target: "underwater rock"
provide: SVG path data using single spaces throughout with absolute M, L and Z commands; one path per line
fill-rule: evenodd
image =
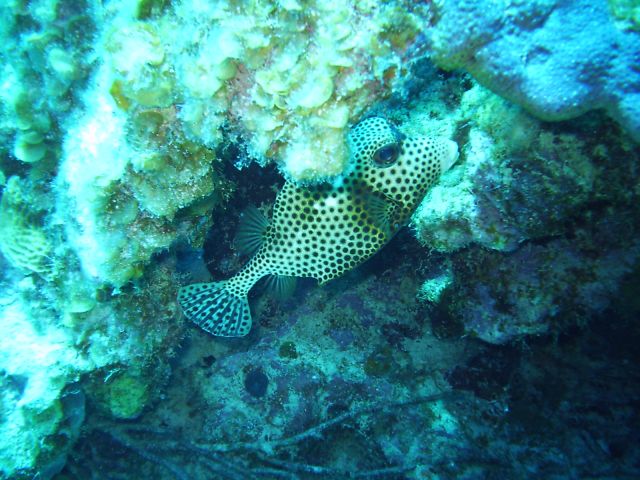
M 175 285 L 166 266 L 162 269 L 157 262 L 146 272 L 148 278 L 140 280 L 141 291 L 133 293 L 130 289 L 111 296 L 83 276 L 70 252 L 59 245 L 55 245 L 56 259 L 59 263 L 54 276 L 29 270 L 2 258 L 0 272 L 0 323 L 3 333 L 0 344 L 0 478 L 50 478 L 62 469 L 84 419 L 84 392 L 95 405 L 99 389 L 86 389 L 85 380 L 101 384 L 109 374 L 154 359 L 145 376 L 136 383 L 123 374 L 106 383 L 111 417 L 130 418 L 138 414 L 145 405 L 152 387 L 162 381 L 169 352 L 180 341 L 182 324 L 175 322 Z M 29 196 L 33 208 L 39 204 L 40 196 Z
M 241 339 L 215 339 L 202 335 L 194 336 L 187 353 L 178 362 L 190 358 L 190 366 L 184 365 L 176 372 L 171 391 L 177 393 L 188 385 L 196 388 L 183 406 L 173 406 L 180 411 L 185 410 L 198 419 L 191 430 L 196 436 L 203 432 L 213 440 L 223 438 L 248 440 L 294 434 L 310 428 L 321 419 L 330 419 L 369 402 L 400 400 L 412 392 L 428 395 L 435 387 L 427 372 L 440 362 L 430 351 L 426 324 L 416 324 L 414 292 L 418 284 L 413 264 L 394 262 L 397 266 L 383 279 L 356 272 L 323 288 L 314 288 L 287 303 L 278 313 L 278 322 L 273 324 L 256 324 L 252 333 Z M 319 452 L 311 463 L 333 463 L 330 452 L 344 451 L 341 442 L 351 436 L 350 422 L 327 432 L 326 448 L 318 449 L 303 442 L 292 447 Z M 377 422 L 365 422 L 355 440 L 370 446 L 378 464 L 403 462 L 393 444 L 382 451 L 375 433 Z M 402 411 L 402 421 L 415 422 L 423 428 L 442 424 L 419 409 L 414 412 Z M 162 415 L 170 429 L 182 421 L 168 409 Z M 418 373 L 406 371 L 410 358 L 424 366 L 425 371 Z M 433 405 L 438 417 L 451 418 L 446 405 Z M 351 338 L 346 343 L 336 336 L 337 330 Z M 394 390 L 407 380 L 411 387 Z M 362 467 L 344 460 L 354 470 Z M 411 443 L 409 432 L 401 440 Z M 212 353 L 217 359 L 212 363 L 208 360 Z
M 0 343 L 0 478 L 30 478 L 37 475 L 48 480 L 64 466 L 66 456 L 76 439 L 84 417 L 84 398 L 77 387 L 71 387 L 81 373 L 88 372 L 92 363 L 78 355 L 73 345 L 73 339 L 64 328 L 56 326 L 49 309 L 27 301 L 15 292 L 3 291 L 0 298 L 0 316 L 3 332 Z M 36 326 L 32 321 L 34 317 L 40 320 Z M 33 285 L 31 295 L 36 291 Z
M 435 2 L 432 7 L 432 24 L 425 30 L 433 50 L 433 59 L 444 69 L 464 69 L 470 73 L 482 84 L 502 96 L 520 105 L 539 118 L 545 120 L 567 120 L 593 109 L 603 109 L 623 126 L 636 140 L 640 140 L 640 72 L 638 68 L 638 55 L 640 51 L 640 35 L 633 23 L 618 22 L 612 17 L 610 4 L 614 4 L 613 12 L 618 16 L 633 18 L 630 9 L 621 7 L 624 2 L 608 2 L 604 0 L 540 0 L 525 2 L 501 1 L 487 9 L 487 2 L 479 0 L 456 0 L 445 2 Z
M 626 245 L 618 249 L 612 244 L 607 245 L 609 249 L 594 258 L 589 242 L 557 240 L 542 245 L 528 244 L 512 254 L 507 256 L 475 249 L 460 255 L 455 262 L 455 274 L 458 281 L 445 305 L 449 318 L 462 321 L 466 332 L 492 344 L 504 344 L 525 336 L 561 331 L 575 322 L 579 323 L 603 310 L 610 305 L 621 280 L 640 259 L 640 243 Z M 592 244 L 598 244 L 598 234 L 593 232 L 596 237 Z
M 429 248 L 442 252 L 453 252 L 474 243 L 499 251 L 514 251 L 526 239 L 559 236 L 569 228 L 571 223 L 593 205 L 594 197 L 616 203 L 618 197 L 633 195 L 633 179 L 638 177 L 632 165 L 624 164 L 637 158 L 638 152 L 633 142 L 619 132 L 608 128 L 596 113 L 572 129 L 567 123 L 558 128 L 537 121 L 520 108 L 476 85 L 464 92 L 458 111 L 450 113 L 465 127 L 460 166 L 444 175 L 440 183 L 430 190 L 411 221 L 419 241 Z
M 608 305 L 620 281 L 638 259 L 638 247 L 633 231 L 638 228 L 637 186 L 638 174 L 635 164 L 640 154 L 633 141 L 617 129 L 608 125 L 602 115 L 591 113 L 576 123 L 546 124 L 536 121 L 520 108 L 476 85 L 463 92 L 456 116 L 464 126 L 465 138 L 460 166 L 447 174 L 427 195 L 411 221 L 417 238 L 427 248 L 448 254 L 460 252 L 451 256 L 451 280 L 443 296 L 435 297 L 438 315 L 463 324 L 466 331 L 490 343 L 505 343 L 524 336 L 560 330 L 576 319 L 571 311 L 580 311 L 584 319 L 596 314 Z M 428 300 L 430 291 L 420 291 L 419 296 Z M 435 270 L 432 278 L 435 282 L 443 272 Z
M 149 377 L 139 372 L 127 372 L 121 373 L 117 373 L 103 382 L 93 394 L 98 400 L 103 408 L 105 408 L 109 415 L 118 419 L 133 419 L 139 416 L 149 400 Z
M 68 241 L 82 262 L 82 267 L 89 278 L 119 286 L 139 277 L 152 255 L 169 247 L 176 239 L 179 229 L 187 230 L 189 238 L 199 231 L 204 235 L 212 219 L 202 217 L 231 193 L 233 187 L 218 172 L 215 152 L 186 140 L 179 126 L 171 123 L 174 113 L 172 109 L 151 111 L 137 110 L 130 117 L 116 107 L 108 97 L 95 97 L 93 91 L 87 98 L 88 111 L 69 130 L 64 146 L 64 155 L 57 180 L 58 199 L 57 212 L 67 230 Z M 177 213 L 189 213 L 189 207 L 195 215 L 176 218 Z
M 470 336 L 440 341 L 429 334 L 427 323 L 417 320 L 411 300 L 420 281 L 416 274 L 416 261 L 392 260 L 391 268 L 375 275 L 354 274 L 322 289 L 309 289 L 300 295 L 304 302 L 291 302 L 280 309 L 278 323 L 260 324 L 259 335 L 229 340 L 194 334 L 174 363 L 175 370 L 164 400 L 137 422 L 101 422 L 96 431 L 89 424 L 65 472 L 89 472 L 98 463 L 112 476 L 162 478 L 171 474 L 206 478 L 205 472 L 241 472 L 236 479 L 258 477 L 268 469 L 271 478 L 484 478 L 499 473 L 501 478 L 520 478 L 522 470 L 543 472 L 544 476 L 563 478 L 570 469 L 579 477 L 618 478 L 637 472 L 637 387 L 638 327 L 632 317 L 624 327 L 603 315 L 597 331 L 570 332 L 559 340 L 549 336 L 502 347 L 485 346 Z M 270 381 L 265 395 L 256 399 L 243 388 L 247 373 L 260 368 Z M 399 322 L 417 329 L 418 337 L 400 335 L 390 344 L 379 327 Z M 349 329 L 355 340 L 345 349 L 331 338 L 330 331 L 337 328 Z M 296 343 L 297 357 L 280 355 L 284 342 Z M 366 373 L 368 357 L 384 362 L 384 368 Z M 620 336 L 633 324 L 632 336 Z M 614 361 L 605 351 L 616 352 Z
M 490 346 L 480 353 L 468 359 L 464 365 L 459 365 L 446 374 L 446 380 L 453 388 L 458 389 L 473 391 L 476 396 L 489 400 L 496 400 L 502 395 L 518 365 L 518 351 L 513 347 L 500 347 Z

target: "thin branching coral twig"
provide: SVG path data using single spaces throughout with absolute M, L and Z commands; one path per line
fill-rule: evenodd
M 298 445 L 311 438 L 322 438 L 325 431 L 331 427 L 344 424 L 351 420 L 367 415 L 381 415 L 393 413 L 400 409 L 461 396 L 460 392 L 447 391 L 439 393 L 387 404 L 366 404 L 359 408 L 353 409 L 322 422 L 294 435 L 275 439 L 232 444 L 226 443 L 193 442 L 180 436 L 172 430 L 149 425 L 126 423 L 100 423 L 93 428 L 107 435 L 123 447 L 132 451 L 147 461 L 166 470 L 179 480 L 186 480 L 193 477 L 187 470 L 194 468 L 204 469 L 218 478 L 233 480 L 251 480 L 259 478 L 279 478 L 291 480 L 313 476 L 331 476 L 335 478 L 356 479 L 372 479 L 401 474 L 414 469 L 416 465 L 397 465 L 368 470 L 352 471 L 338 468 L 288 460 L 278 458 L 279 451 L 287 447 Z

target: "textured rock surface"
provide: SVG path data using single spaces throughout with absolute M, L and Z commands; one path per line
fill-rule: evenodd
M 423 287 L 422 295 L 427 295 L 430 282 L 444 275 L 453 279 L 445 291 L 436 296 L 440 314 L 461 320 L 468 332 L 492 343 L 504 343 L 523 336 L 561 329 L 576 319 L 575 312 L 587 317 L 604 309 L 614 296 L 620 280 L 633 269 L 640 257 L 640 245 L 632 231 L 639 228 L 637 202 L 639 149 L 632 141 L 614 129 L 605 126 L 601 117 L 593 115 L 572 126 L 539 123 L 520 108 L 475 85 L 462 93 L 460 107 L 455 107 L 446 115 L 463 125 L 462 161 L 429 193 L 412 220 L 418 238 L 427 248 L 448 254 L 450 270 L 435 269 Z
M 63 330 L 47 322 L 45 308 L 31 308 L 21 302 L 17 292 L 5 292 L 1 297 L 0 317 L 2 321 L 3 333 L 0 343 L 0 461 L 0 478 L 28 478 L 29 474 L 37 472 L 44 478 L 50 478 L 63 467 L 69 450 L 77 438 L 84 416 L 84 396 L 79 397 L 73 402 L 65 402 L 65 397 L 78 391 L 72 385 L 79 379 L 79 375 L 89 370 L 90 364 L 86 358 L 77 357 L 72 338 Z M 32 315 L 38 315 L 42 322 L 36 326 L 31 321 Z M 36 289 L 32 285 L 31 295 Z
M 261 322 L 253 333 L 242 339 L 215 339 L 196 330 L 175 364 L 175 374 L 159 407 L 146 413 L 136 423 L 89 420 L 67 472 L 81 478 L 99 463 L 110 475 L 131 478 L 163 478 L 179 474 L 186 478 L 220 477 L 241 480 L 269 472 L 268 478 L 383 478 L 394 479 L 518 477 L 522 471 L 534 471 L 549 479 L 571 471 L 577 477 L 592 475 L 614 478 L 636 471 L 640 453 L 636 447 L 638 419 L 633 407 L 639 373 L 636 366 L 638 329 L 628 330 L 633 317 L 610 326 L 605 316 L 600 320 L 598 332 L 568 335 L 560 345 L 550 336 L 508 347 L 493 347 L 462 333 L 444 319 L 436 319 L 412 300 L 418 281 L 415 265 L 421 255 L 420 248 L 407 237 L 388 246 L 397 254 L 377 257 L 364 269 L 323 288 L 301 288 L 293 298 L 281 305 L 263 297 L 254 303 Z M 450 389 L 454 392 L 439 399 L 425 400 Z M 145 457 L 127 454 L 137 450 Z M 627 339 L 617 338 L 627 330 Z
M 587 111 L 601 108 L 625 127 L 636 139 L 640 141 L 640 33 L 628 22 L 617 22 L 606 0 L 549 0 L 519 1 L 501 0 L 487 7 L 487 2 L 478 0 L 455 0 L 434 3 L 431 26 L 426 29 L 433 51 L 433 58 L 442 67 L 448 69 L 465 69 L 481 83 L 500 95 L 520 105 L 543 120 L 563 120 L 575 117 Z M 630 9 L 620 7 L 616 11 L 622 15 Z

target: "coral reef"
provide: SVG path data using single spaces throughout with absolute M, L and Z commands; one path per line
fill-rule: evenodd
M 4 334 L 0 337 L 0 377 L 1 391 L 0 402 L 1 420 L 0 477 L 5 478 L 28 478 L 30 473 L 38 472 L 44 478 L 49 478 L 64 466 L 66 454 L 77 439 L 84 415 L 84 396 L 73 386 L 82 372 L 89 370 L 89 361 L 78 356 L 71 339 L 62 329 L 43 321 L 49 314 L 44 307 L 28 307 L 26 303 L 19 301 L 19 293 L 3 290 L 0 312 Z M 23 281 L 22 289 L 27 291 L 23 295 L 35 295 L 35 286 Z M 33 325 L 32 318 L 41 318 L 41 324 Z
M 316 1 L 304 5 L 296 1 L 279 3 L 251 1 L 239 7 L 232 2 L 219 2 L 209 5 L 192 1 L 180 3 L 164 15 L 142 21 L 132 21 L 126 14 L 115 18 L 103 34 L 102 46 L 110 60 L 102 67 L 109 79 L 97 88 L 102 94 L 109 94 L 120 109 L 165 108 L 180 102 L 178 114 L 190 139 L 214 149 L 223 139 L 223 128 L 229 128 L 244 139 L 247 156 L 263 163 L 275 159 L 292 179 L 314 181 L 341 173 L 348 157 L 344 142 L 346 125 L 357 118 L 373 100 L 390 93 L 394 80 L 403 68 L 408 47 L 418 33 L 417 17 L 400 4 L 376 7 L 363 2 L 349 2 L 339 5 Z
M 638 146 L 605 115 L 616 118 L 633 137 L 638 138 L 637 5 L 626 0 L 505 2 L 487 9 L 483 2 L 351 2 L 149 0 L 97 2 L 62 0 L 5 1 L 1 3 L 0 189 L 0 478 L 7 478 L 291 478 L 516 478 L 524 472 L 541 477 L 637 478 L 639 432 L 637 412 L 639 224 Z M 249 202 L 267 208 L 283 179 L 303 184 L 331 180 L 348 164 L 346 130 L 365 115 L 385 116 L 405 133 L 455 138 L 462 157 L 423 201 L 409 229 L 392 239 L 387 252 L 321 289 L 304 282 L 294 297 L 278 303 L 255 290 L 250 300 L 259 325 L 243 339 L 215 339 L 188 327 L 176 304 L 176 291 L 187 282 L 227 276 L 243 261 L 230 240 L 240 212 Z M 570 122 L 549 123 L 597 109 Z
M 168 265 L 151 267 L 146 280 L 141 280 L 139 292 L 123 291 L 115 296 L 112 290 L 89 285 L 79 270 L 70 268 L 67 257 L 59 257 L 63 262 L 59 271 L 52 277 L 26 272 L 4 263 L 0 289 L 0 317 L 3 333 L 0 343 L 0 367 L 2 386 L 0 431 L 4 432 L 2 436 L 0 462 L 0 478 L 32 478 L 36 473 L 42 478 L 50 478 L 64 466 L 67 453 L 75 441 L 83 421 L 85 399 L 91 406 L 102 405 L 106 389 L 110 394 L 106 410 L 115 418 L 133 418 L 157 395 L 156 390 L 167 375 L 167 362 L 181 336 L 182 325 L 174 321 L 176 314 L 173 293 L 175 289 Z M 84 375 L 92 381 L 80 382 Z M 144 363 L 144 374 L 139 373 Z
M 438 315 L 455 318 L 462 322 L 468 332 L 492 343 L 504 343 L 520 337 L 566 327 L 567 323 L 578 320 L 577 311 L 583 317 L 602 311 L 614 294 L 621 279 L 640 259 L 640 246 L 632 232 L 640 227 L 635 219 L 640 218 L 636 203 L 638 174 L 635 166 L 640 154 L 636 145 L 621 133 L 605 126 L 605 122 L 595 114 L 569 126 L 556 127 L 536 121 L 519 108 L 476 85 L 461 93 L 460 106 L 448 113 L 461 124 L 465 141 L 461 166 L 453 170 L 428 194 L 412 221 L 419 241 L 432 250 L 445 253 L 461 252 L 450 256 L 450 286 L 431 303 L 438 304 Z M 443 272 L 436 270 L 427 282 L 442 278 Z M 480 245 L 490 250 L 479 249 L 474 245 Z
M 94 29 L 94 21 L 91 10 L 86 2 L 38 0 L 33 2 L 10 1 L 2 3 L 0 10 L 3 20 L 0 33 L 3 43 L 3 51 L 0 55 L 0 66 L 3 78 L 3 86 L 0 90 L 0 132 L 2 157 L 11 156 L 20 161 L 45 171 L 55 164 L 62 135 L 62 125 L 72 109 L 90 70 L 91 58 L 91 39 Z M 4 167 L 5 160 L 1 160 L 0 166 Z
M 117 289 L 82 272 L 87 270 L 66 238 L 65 226 L 71 231 L 67 196 L 59 190 L 63 184 L 64 146 L 81 112 L 81 98 L 94 64 L 94 35 L 105 11 L 95 5 L 82 2 L 40 0 L 31 2 L 2 2 L 0 32 L 4 46 L 0 58 L 4 81 L 0 94 L 0 178 L 3 189 L 0 204 L 0 321 L 3 333 L 0 360 L 0 374 L 2 385 L 1 412 L 0 478 L 51 478 L 62 468 L 84 420 L 85 403 L 96 406 L 101 390 L 96 386 L 103 381 L 137 373 L 144 362 L 148 374 L 140 381 L 146 388 L 146 401 L 155 398 L 155 386 L 162 383 L 166 361 L 179 338 L 181 325 L 175 322 L 174 292 L 176 288 L 169 263 L 156 262 L 141 280 L 142 264 L 126 266 L 139 283 Z M 81 182 L 93 169 L 100 173 L 116 166 L 84 163 L 76 179 Z M 111 207 L 125 217 L 135 218 L 138 209 L 119 210 L 118 205 L 104 203 L 104 196 L 99 200 L 106 211 Z M 134 183 L 140 197 L 146 200 L 144 181 Z M 114 408 L 114 412 L 133 415 L 136 411 Z M 185 154 L 200 150 L 196 147 L 174 158 L 181 162 Z M 166 188 L 159 178 L 153 188 Z M 159 243 L 148 237 L 145 244 Z M 82 385 L 84 376 L 93 380 Z
M 296 181 L 318 181 L 342 173 L 348 158 L 345 136 L 348 123 L 359 117 L 371 102 L 390 94 L 405 63 L 408 47 L 418 33 L 415 14 L 397 5 L 374 7 L 358 2 L 337 6 L 319 1 L 303 6 L 297 2 L 277 3 L 254 1 L 239 7 L 225 1 L 208 6 L 200 2 L 183 2 L 170 8 L 158 8 L 142 21 L 138 10 L 113 6 L 105 11 L 104 25 L 94 46 L 105 60 L 99 65 L 83 98 L 85 110 L 69 122 L 58 179 L 60 221 L 66 224 L 69 239 L 88 276 L 120 286 L 138 275 L 154 253 L 167 249 L 177 236 L 197 238 L 196 232 L 204 232 L 212 223 L 208 217 L 192 215 L 193 211 L 206 212 L 228 200 L 233 187 L 218 173 L 221 169 L 216 150 L 231 139 L 242 140 L 243 154 L 234 161 L 241 164 L 253 160 L 278 163 L 287 176 Z M 268 16 L 271 22 L 257 21 Z
M 489 9 L 483 0 L 433 2 L 430 25 L 425 30 L 433 51 L 433 59 L 444 69 L 465 69 L 485 86 L 544 120 L 567 120 L 594 109 L 604 109 L 636 138 L 640 140 L 640 76 L 637 59 L 640 36 L 637 30 L 637 7 L 633 7 L 632 2 L 597 0 L 538 0 L 530 2 L 501 1 Z M 618 26 L 617 17 L 628 21 Z M 629 24 L 635 28 L 625 28 Z
M 90 278 L 120 286 L 142 274 L 143 267 L 154 254 L 166 249 L 175 241 L 179 230 L 188 232 L 185 236 L 192 239 L 204 231 L 211 222 L 203 215 L 227 197 L 233 189 L 217 171 L 215 152 L 186 140 L 176 124 L 171 123 L 172 109 L 157 111 L 142 111 L 129 117 L 122 112 L 106 97 L 98 97 L 92 91 L 91 100 L 96 109 L 82 117 L 76 127 L 70 128 L 64 147 L 65 154 L 58 177 L 59 202 L 58 215 L 67 228 L 68 241 L 81 260 L 84 271 Z M 200 215 L 184 215 L 189 208 Z M 176 219 L 179 211 L 184 214 Z
M 5 186 L 0 203 L 0 251 L 9 262 L 14 266 L 28 272 L 33 272 L 43 275 L 52 275 L 55 269 L 53 261 L 53 244 L 38 221 L 38 217 L 42 216 L 43 206 L 34 205 L 32 201 L 36 196 L 32 193 L 33 186 L 15 176 L 9 178 Z
M 477 478 L 490 474 L 507 478 L 517 477 L 521 471 L 534 471 L 548 477 L 565 475 L 608 477 L 633 476 L 638 458 L 638 417 L 633 408 L 639 374 L 637 364 L 638 327 L 632 318 L 609 329 L 611 310 L 601 317 L 596 331 L 573 332 L 556 341 L 550 335 L 518 346 L 492 347 L 469 337 L 439 340 L 432 333 L 426 312 L 411 301 L 420 280 L 414 269 L 421 248 L 414 243 L 411 248 L 404 247 L 405 262 L 378 255 L 365 269 L 327 286 L 328 291 L 306 287 L 280 306 L 264 298 L 255 303 L 262 319 L 259 333 L 240 339 L 212 339 L 196 333 L 176 362 L 173 378 L 165 392 L 165 400 L 134 423 L 94 417 L 87 422 L 85 434 L 64 472 L 74 478 L 192 478 L 210 476 L 229 479 L 252 478 L 320 479 L 325 478 Z M 266 389 L 254 396 L 246 379 L 256 371 L 267 378 Z M 388 248 L 400 248 L 410 242 L 408 235 Z M 624 331 L 629 336 L 621 342 L 617 337 Z M 616 349 L 613 359 L 604 352 Z M 373 357 L 378 368 L 369 368 Z
M 180 116 L 193 136 L 209 146 L 218 142 L 220 125 L 227 124 L 245 139 L 248 156 L 263 162 L 275 159 L 291 179 L 298 181 L 315 181 L 341 173 L 348 157 L 344 141 L 347 124 L 360 116 L 372 102 L 390 93 L 395 81 L 405 66 L 408 47 L 418 34 L 417 16 L 401 3 L 376 6 L 358 1 L 337 4 L 319 0 L 305 3 L 296 1 L 276 2 L 250 1 L 237 8 L 230 1 L 208 6 L 195 2 L 184 2 L 174 10 L 178 28 L 190 32 L 190 40 L 177 43 L 167 54 L 168 60 L 175 62 L 176 88 L 184 102 Z

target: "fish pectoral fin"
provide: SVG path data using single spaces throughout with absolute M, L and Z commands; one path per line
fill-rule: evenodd
M 222 282 L 200 283 L 189 285 L 181 288 L 178 295 L 178 300 L 186 317 L 206 331 L 216 336 L 233 337 L 245 336 L 250 330 L 252 322 L 247 296 L 239 297 L 227 289 L 227 281 Z
M 234 239 L 234 244 L 238 252 L 243 255 L 253 256 L 260 248 L 263 245 L 266 233 L 270 225 L 270 221 L 261 210 L 254 206 L 250 206 L 241 214 L 237 229 L 236 235 Z
M 371 192 L 367 195 L 365 207 L 374 225 L 381 230 L 387 235 L 389 235 L 391 231 L 392 219 L 396 206 L 393 201 L 392 201 L 384 195 L 376 192 Z
M 278 300 L 284 300 L 290 297 L 294 293 L 297 283 L 297 277 L 282 275 L 272 274 L 266 276 L 265 286 Z

